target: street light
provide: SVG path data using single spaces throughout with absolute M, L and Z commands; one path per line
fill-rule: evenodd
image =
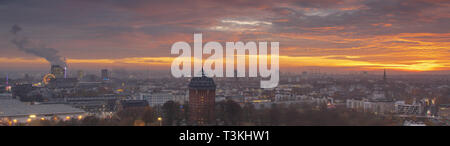
M 158 117 L 157 119 L 159 122 L 161 127 L 162 125 L 162 117 Z

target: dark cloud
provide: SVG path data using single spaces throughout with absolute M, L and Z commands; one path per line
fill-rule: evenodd
M 23 1 L 0 1 L 0 31 L 16 33 L 21 29 L 10 29 L 13 24 L 20 24 L 26 28 L 30 38 L 47 41 L 54 46 L 44 48 L 58 48 L 58 54 L 75 58 L 114 58 L 160 56 L 166 57 L 170 55 L 169 50 L 172 43 L 176 41 L 192 41 L 192 34 L 202 32 L 205 40 L 214 40 L 222 42 L 238 40 L 245 41 L 280 41 L 281 53 L 286 55 L 319 55 L 323 53 L 329 55 L 338 54 L 342 55 L 349 54 L 356 50 L 369 54 L 396 53 L 401 50 L 390 50 L 384 46 L 401 45 L 421 45 L 413 41 L 389 40 L 382 43 L 376 41 L 379 36 L 393 36 L 406 33 L 434 33 L 439 34 L 450 33 L 450 17 L 450 2 L 441 0 L 297 0 L 276 1 L 266 0 L 251 1 L 239 0 L 216 1 L 204 0 L 189 1 L 171 0 L 99 0 L 95 1 L 87 0 L 45 0 L 41 1 L 25 0 Z M 445 43 L 450 41 L 448 36 L 404 36 L 400 38 L 426 42 Z M 245 22 L 266 22 L 271 23 L 263 26 L 223 23 L 224 19 Z M 0 46 L 4 52 L 8 52 L 8 46 Z M 310 48 L 311 52 L 301 52 L 305 48 Z M 215 27 L 227 28 L 223 30 L 214 30 Z M 20 44 L 19 40 L 15 43 Z
M 310 8 L 326 8 L 335 7 L 346 2 L 346 0 L 312 0 L 314 1 L 308 0 L 293 0 L 292 2 L 293 4 L 301 7 Z
M 338 7 L 340 3 L 346 4 L 341 1 L 335 1 L 337 5 L 327 7 L 327 5 L 317 5 L 317 7 L 312 4 L 304 4 L 307 6 L 314 6 L 315 9 L 303 10 L 304 9 L 294 10 L 291 8 L 282 8 L 272 9 L 276 12 L 284 12 L 288 11 L 290 15 L 280 15 L 281 18 L 276 19 L 287 19 L 286 21 L 273 23 L 279 26 L 276 31 L 285 32 L 313 32 L 307 28 L 322 27 L 327 27 L 340 26 L 345 28 L 333 33 L 340 34 L 339 32 L 352 32 L 355 36 L 368 35 L 393 34 L 400 33 L 408 33 L 431 32 L 436 32 L 437 29 L 441 29 L 445 26 L 450 24 L 448 21 L 448 14 L 446 19 L 433 19 L 425 15 L 425 13 L 431 13 L 439 8 L 449 8 L 448 2 L 438 1 L 439 2 L 416 0 L 368 0 L 360 3 L 354 3 L 354 6 L 361 6 L 357 9 L 352 9 L 348 10 L 342 9 L 337 9 L 333 10 L 333 7 Z M 381 27 L 374 24 L 378 24 L 383 23 L 388 24 L 393 27 Z M 433 13 L 435 16 L 440 15 L 447 15 L 442 13 Z M 314 13 L 310 11 L 315 11 L 316 16 L 307 13 Z M 449 29 L 441 31 L 441 33 L 450 31 Z
M 16 24 L 14 25 L 13 26 L 10 31 L 12 33 L 15 35 L 21 30 L 22 30 L 22 28 Z

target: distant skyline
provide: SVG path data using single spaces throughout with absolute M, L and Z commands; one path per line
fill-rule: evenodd
M 97 1 L 79 0 L 44 0 L 40 1 L 26 0 L 21 1 L 1 0 L 0 8 L 0 70 L 46 70 L 51 67 L 46 60 L 26 53 L 18 49 L 12 42 L 11 28 L 16 24 L 23 29 L 18 33 L 32 41 L 29 48 L 54 48 L 59 56 L 66 57 L 69 70 L 74 69 L 99 70 L 103 68 L 123 68 L 131 70 L 169 70 L 174 55 L 170 55 L 170 48 L 173 43 L 180 41 L 193 42 L 193 33 L 203 33 L 203 42 L 217 41 L 223 44 L 228 41 L 280 41 L 280 72 L 292 72 L 299 70 L 320 69 L 324 72 L 344 73 L 361 71 L 380 72 L 386 68 L 389 73 L 434 73 L 439 72 L 450 73 L 450 1 L 442 0 L 316 0 L 312 1 L 302 0 L 271 1 L 267 0 L 251 1 L 234 0 L 220 1 L 209 1 L 205 0 L 189 1 L 168 0 L 160 1 L 134 0 L 101 0 Z

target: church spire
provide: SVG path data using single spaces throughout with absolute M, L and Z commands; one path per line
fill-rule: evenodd
M 385 82 L 387 78 L 386 73 L 386 69 L 384 69 L 383 81 L 384 80 Z

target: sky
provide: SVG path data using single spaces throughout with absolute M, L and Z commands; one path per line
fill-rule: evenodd
M 272 1 L 266 0 L 228 0 L 224 1 L 202 0 L 165 0 L 161 1 L 143 0 L 38 0 L 0 0 L 0 69 L 5 70 L 42 69 L 49 70 L 50 64 L 47 60 L 32 53 L 34 49 L 46 50 L 66 61 L 69 68 L 82 69 L 116 68 L 168 70 L 172 61 L 178 55 L 171 55 L 170 50 L 173 43 L 180 41 L 193 42 L 193 33 L 203 33 L 203 42 L 214 41 L 222 43 L 233 41 L 280 42 L 280 70 L 295 70 L 319 69 L 330 72 L 365 71 L 381 71 L 385 69 L 402 72 L 430 72 L 439 71 L 448 72 L 450 68 L 450 1 L 446 0 L 295 0 Z M 26 50 L 12 41 L 18 36 L 27 40 Z M 20 27 L 20 31 L 11 31 L 15 25 Z

